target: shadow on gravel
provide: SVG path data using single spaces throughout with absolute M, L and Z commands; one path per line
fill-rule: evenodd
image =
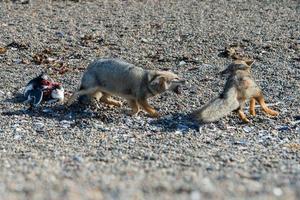
M 193 120 L 189 114 L 182 114 L 178 113 L 171 116 L 163 117 L 156 120 L 154 120 L 151 122 L 150 123 L 151 125 L 156 126 L 160 128 L 164 131 L 169 132 L 173 132 L 178 131 L 184 133 L 190 131 L 188 130 L 193 130 L 198 131 L 200 126 L 199 125 L 198 123 Z
M 15 96 L 9 99 L 6 99 L 5 102 L 14 103 L 19 103 L 19 104 L 24 102 L 25 100 L 25 99 L 22 93 L 17 93 L 14 95 Z
M 4 111 L 0 113 L 2 114 L 0 115 L 7 116 L 18 116 L 27 115 L 31 117 L 42 117 L 52 119 L 54 119 L 58 121 L 66 120 L 68 121 L 84 119 L 89 118 L 95 118 L 104 122 L 108 123 L 112 121 L 108 116 L 96 111 L 93 111 L 89 109 L 85 109 L 88 107 L 86 106 L 80 105 L 76 103 L 77 104 L 74 104 L 69 107 L 65 107 L 64 105 L 52 104 L 43 104 L 37 107 L 31 107 L 28 105 L 24 105 L 24 109 Z M 13 98 L 5 100 L 6 102 L 15 103 L 23 103 L 24 99 L 25 98 L 21 95 L 17 95 Z

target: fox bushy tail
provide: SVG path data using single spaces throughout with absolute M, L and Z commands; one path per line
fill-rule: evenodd
M 218 97 L 214 99 L 200 109 L 194 112 L 193 115 L 196 120 L 201 123 L 207 123 L 216 121 L 221 118 L 227 115 L 231 112 L 238 109 L 240 105 L 237 99 L 237 92 L 232 88 L 233 89 L 229 90 Z
M 82 95 L 78 97 L 78 101 L 82 104 L 88 104 L 90 101 L 90 97 L 89 99 L 88 95 Z M 81 82 L 80 88 L 79 86 L 79 90 L 84 90 L 86 87 L 85 88 Z

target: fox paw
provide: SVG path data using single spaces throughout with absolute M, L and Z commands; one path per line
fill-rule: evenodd
M 159 118 L 160 116 L 161 115 L 157 112 L 152 113 L 150 114 L 149 112 L 149 116 L 152 118 Z
M 250 114 L 255 117 L 256 116 L 256 112 L 254 111 L 250 111 Z
M 112 103 L 106 105 L 110 108 L 119 107 L 123 106 L 122 105 L 122 103 L 120 102 L 116 102 Z
M 117 107 L 121 107 L 123 105 L 122 102 L 117 101 L 116 103 L 115 101 L 115 106 Z
M 249 119 L 245 118 L 244 118 L 241 120 L 245 123 L 250 123 Z
M 278 116 L 279 114 L 279 112 L 271 110 L 266 113 L 272 116 Z
M 108 103 L 108 104 L 110 108 L 117 107 L 121 107 L 122 106 L 122 102 L 116 101 L 112 101 Z

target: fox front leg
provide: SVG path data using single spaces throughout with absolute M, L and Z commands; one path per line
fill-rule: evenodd
M 122 105 L 122 103 L 116 100 L 110 98 L 112 97 L 108 94 L 107 93 L 103 93 L 103 95 L 100 99 L 101 101 L 107 104 L 112 106 L 121 107 Z
M 250 122 L 247 118 L 244 112 L 240 109 L 237 111 L 239 116 L 242 120 L 244 123 L 249 123 Z
M 127 100 L 129 105 L 132 109 L 132 112 L 129 114 L 133 116 L 138 114 L 140 112 L 140 108 L 138 102 L 135 100 L 129 99 Z
M 80 90 L 74 93 L 69 99 L 66 103 L 67 106 L 70 106 L 74 100 L 80 96 L 85 95 L 89 95 L 89 96 L 93 94 L 99 90 L 97 89 L 99 88 L 95 87 L 93 88 L 92 88 Z
M 255 108 L 255 104 L 256 102 L 255 98 L 252 97 L 250 100 L 250 113 L 252 116 L 256 116 Z
M 159 117 L 159 113 L 152 107 L 148 104 L 147 100 L 139 100 L 138 102 L 143 108 L 150 116 L 150 117 L 157 118 Z

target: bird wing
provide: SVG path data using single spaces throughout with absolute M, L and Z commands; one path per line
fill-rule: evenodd
M 31 96 L 32 94 L 33 100 L 33 105 L 36 106 L 40 104 L 43 98 L 43 91 L 39 89 L 35 89 L 37 90 L 33 90 Z

